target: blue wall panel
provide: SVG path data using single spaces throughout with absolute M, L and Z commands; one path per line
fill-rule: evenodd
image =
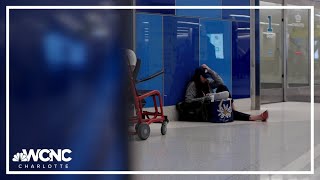
M 249 22 L 250 20 L 250 10 L 243 10 L 233 9 L 227 10 L 227 9 L 222 11 L 222 17 L 223 19 L 236 20 L 245 21 Z M 250 6 L 250 0 L 222 0 L 222 5 L 225 6 Z
M 136 0 L 136 5 L 139 6 L 175 6 L 175 0 Z M 175 10 L 173 9 L 169 10 L 171 9 L 152 10 L 145 9 L 141 10 L 137 10 L 137 12 L 155 13 L 166 14 L 175 14 Z
M 177 11 L 176 9 L 176 14 L 180 16 L 201 17 L 212 18 L 221 18 L 221 10 L 192 10 L 178 9 Z M 176 0 L 176 5 L 179 6 L 221 6 L 221 0 L 203 0 L 199 1 L 191 0 Z
M 233 98 L 249 98 L 250 96 L 250 23 L 244 22 L 233 22 L 232 40 L 233 44 L 232 69 L 233 94 Z
M 232 93 L 232 40 L 231 36 L 232 32 L 232 23 L 228 21 L 215 21 L 211 20 L 201 19 L 200 22 L 201 26 L 200 27 L 200 64 L 206 64 L 219 74 L 223 79 L 226 85 Z
M 138 79 L 142 79 L 148 77 L 153 74 L 162 70 L 163 68 L 163 59 L 162 54 L 163 56 L 162 39 L 163 35 L 162 28 L 162 16 L 158 15 L 138 14 L 136 16 L 136 52 L 137 58 L 141 58 L 141 64 L 140 71 L 138 75 Z M 163 94 L 163 75 L 158 76 L 158 77 L 139 84 L 137 85 L 137 89 L 148 90 L 159 90 L 162 96 Z M 154 106 L 151 100 L 148 100 L 146 107 Z
M 164 90 L 165 94 L 164 98 L 164 102 L 166 106 L 170 105 L 174 105 L 178 102 L 184 100 L 185 91 L 188 83 L 190 81 L 195 69 L 199 66 L 199 19 L 192 18 L 170 17 L 168 16 L 164 18 L 163 24 L 164 28 L 164 66 L 165 70 L 164 79 Z

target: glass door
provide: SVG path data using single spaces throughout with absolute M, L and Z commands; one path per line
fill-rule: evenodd
M 297 101 L 310 102 L 310 70 L 311 66 L 310 55 L 310 46 L 309 42 L 310 34 L 310 25 L 309 10 L 293 9 L 291 10 L 260 10 L 260 65 L 261 99 L 261 103 L 267 103 L 289 101 Z M 309 2 L 290 0 L 265 0 L 260 2 L 260 6 L 280 6 L 284 4 L 288 6 L 305 5 L 310 5 Z M 316 41 L 318 40 L 316 25 L 315 26 L 315 83 L 318 83 L 319 79 L 318 65 L 320 66 L 317 60 L 319 59 L 317 50 L 320 48 L 320 42 Z M 317 16 L 320 23 L 320 15 L 316 13 L 315 16 L 315 25 L 317 22 Z
M 283 64 L 283 23 L 282 19 L 283 15 L 283 10 L 260 10 L 260 65 L 261 99 L 261 103 L 284 102 L 284 95 Z M 280 6 L 283 4 L 272 2 L 260 1 L 260 6 Z
M 311 65 L 310 56 L 310 46 L 309 41 L 310 35 L 309 30 L 309 25 L 310 21 L 309 16 L 309 10 L 294 9 L 290 10 L 286 10 L 287 16 L 287 31 L 286 35 L 287 49 L 286 48 L 287 56 L 287 74 L 286 96 L 286 101 L 299 101 L 310 102 L 310 69 Z M 290 4 L 290 0 L 288 0 L 288 6 L 293 4 Z

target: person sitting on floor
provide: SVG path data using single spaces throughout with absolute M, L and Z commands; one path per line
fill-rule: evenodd
M 208 94 L 213 93 L 213 89 L 216 89 L 215 93 L 220 94 L 221 98 L 221 99 L 226 98 L 232 98 L 232 97 L 227 87 L 225 86 L 223 81 L 221 77 L 214 71 L 205 64 L 202 65 L 202 66 L 196 69 L 192 80 L 188 85 L 185 96 L 185 102 L 188 103 L 192 103 L 201 101 L 205 101 L 210 102 L 211 98 Z M 236 111 L 232 99 L 232 107 L 234 118 L 234 120 L 247 121 L 267 121 L 268 117 L 268 112 L 267 110 L 262 113 L 258 115 L 252 115 Z M 227 94 L 224 92 L 228 92 L 227 97 L 223 97 Z M 222 94 L 220 93 L 223 92 Z

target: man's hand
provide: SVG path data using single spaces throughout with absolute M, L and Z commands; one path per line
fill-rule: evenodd
M 207 70 L 211 70 L 210 69 L 206 64 L 202 64 L 201 67 Z

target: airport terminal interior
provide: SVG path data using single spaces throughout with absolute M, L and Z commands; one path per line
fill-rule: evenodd
M 148 175 L 138 174 L 130 176 L 134 180 L 187 180 L 191 179 L 244 180 L 320 180 L 320 0 L 134 0 L 133 6 L 264 6 L 268 7 L 289 6 L 296 7 L 292 9 L 169 9 L 129 9 L 125 10 L 91 9 L 71 10 L 67 9 L 10 10 L 10 39 L 10 80 L 0 76 L 1 83 L 10 82 L 10 110 L 5 108 L 5 90 L 9 95 L 9 88 L 1 88 L 0 97 L 3 113 L 3 147 L 5 143 L 5 129 L 10 132 L 10 163 L 8 169 L 20 171 L 12 157 L 23 148 L 37 149 L 49 144 L 48 148 L 72 148 L 72 161 L 69 168 L 60 171 L 82 171 L 132 170 L 139 172 L 160 171 L 170 173 L 166 175 Z M 190 171 L 218 172 L 222 175 L 170 175 L 171 170 L 186 174 Z M 301 172 L 301 175 L 259 175 L 258 171 L 269 172 Z M 242 175 L 230 174 L 231 171 L 256 173 L 256 175 Z M 0 53 L 1 61 L 4 75 L 5 63 L 5 53 Z M 120 1 L 105 1 L 95 0 L 101 4 L 115 3 Z M 314 14 L 308 9 L 300 6 L 314 6 Z M 124 53 L 128 64 L 122 63 Z M 5 43 L 0 40 L 0 47 L 5 47 Z M 64 179 L 73 179 L 67 175 Z M 101 175 L 95 179 L 104 179 Z M 220 173 L 226 171 L 226 175 Z
M 133 170 L 166 171 L 311 171 L 310 153 L 311 129 L 311 63 L 314 63 L 315 135 L 315 169 L 316 175 L 226 175 L 216 176 L 216 179 L 315 179 L 319 179 L 320 169 L 320 135 L 317 127 L 320 127 L 320 71 L 319 50 L 320 26 L 320 3 L 313 1 L 283 0 L 260 0 L 255 2 L 262 6 L 306 6 L 310 5 L 315 6 L 314 25 L 314 61 L 311 61 L 310 44 L 310 11 L 305 9 L 293 9 L 289 10 L 273 9 L 255 11 L 234 9 L 230 10 L 136 10 L 134 16 L 134 51 L 141 64 L 138 78 L 142 79 L 158 72 L 165 71 L 154 78 L 137 84 L 137 89 L 154 89 L 159 90 L 163 101 L 164 113 L 169 119 L 166 135 L 161 135 L 160 130 L 161 124 L 150 124 L 151 132 L 147 140 L 141 140 L 137 137 L 130 139 L 130 147 L 134 148 L 133 158 Z M 187 86 L 196 68 L 205 63 L 220 75 L 232 95 L 237 110 L 251 114 L 258 114 L 268 109 L 269 115 L 267 122 L 235 121 L 231 123 L 190 122 L 180 118 L 175 105 L 184 100 Z M 149 1 L 137 0 L 135 5 L 240 5 L 253 5 L 249 0 L 241 0 L 236 2 L 232 0 L 213 1 L 209 0 L 200 1 L 186 0 Z M 163 176 L 137 175 L 134 179 L 193 179 L 193 176 L 177 176 L 167 175 Z M 152 99 L 146 100 L 145 109 L 153 109 Z M 196 179 L 212 179 L 212 177 L 204 175 Z

